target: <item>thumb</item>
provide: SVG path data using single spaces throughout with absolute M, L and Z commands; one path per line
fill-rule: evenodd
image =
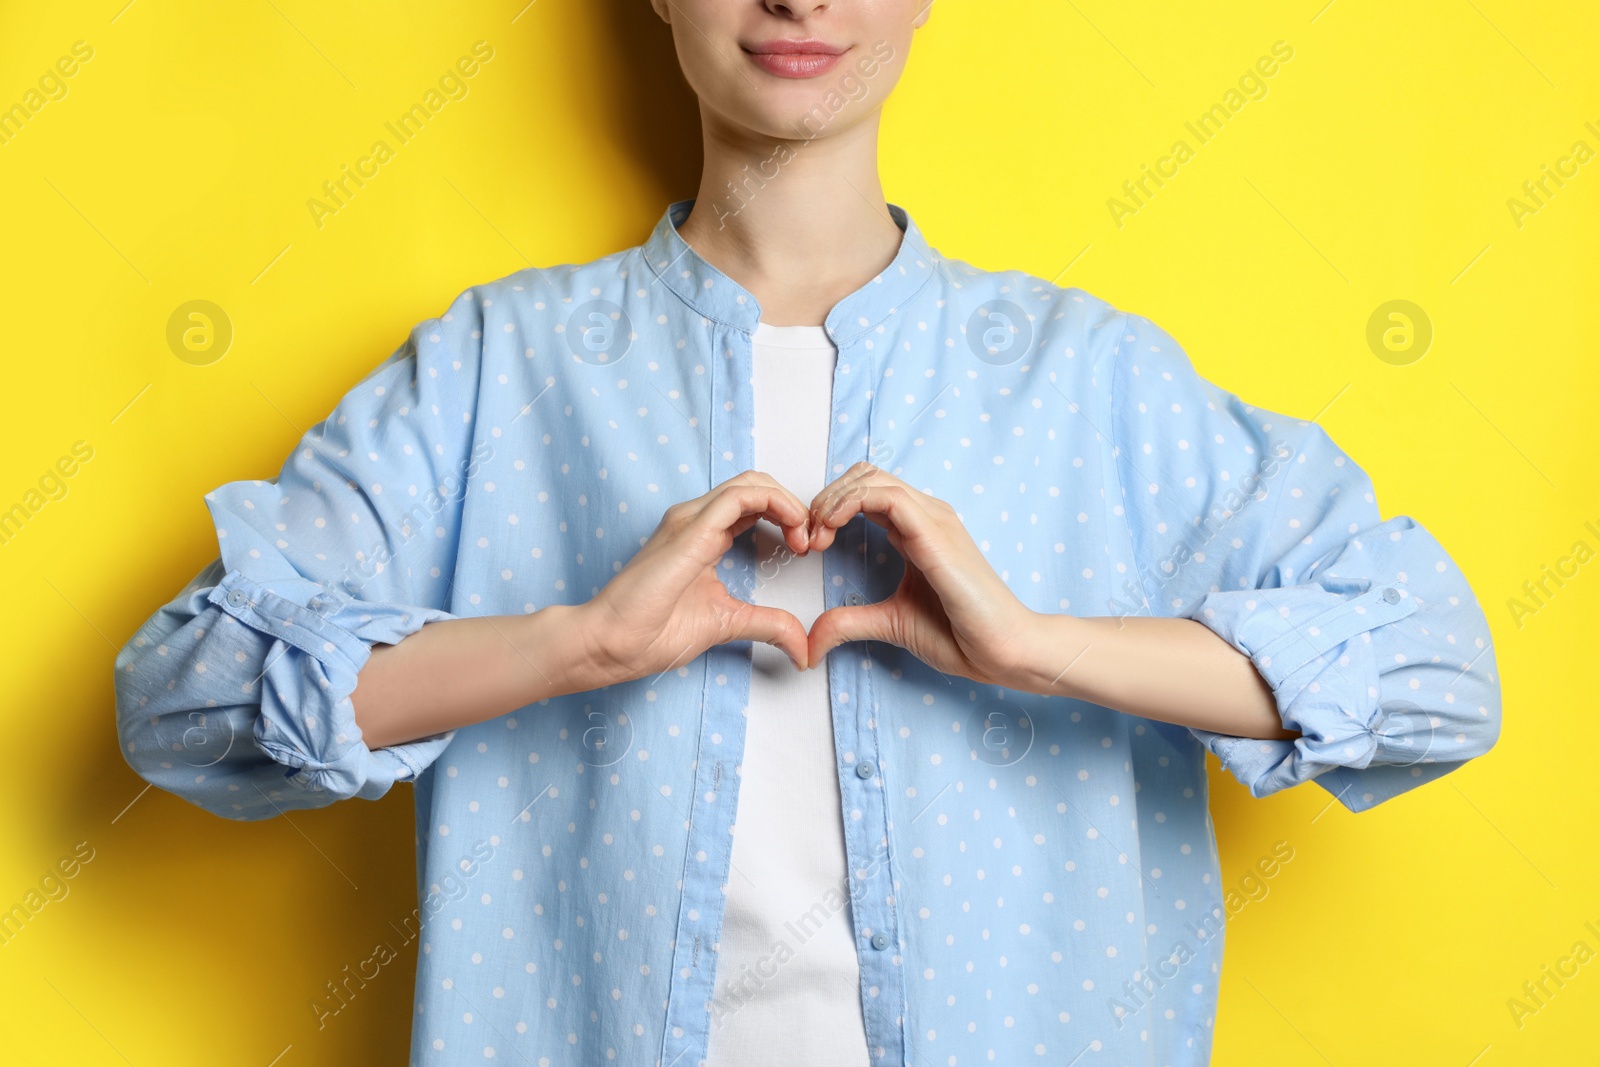
M 875 640 L 898 645 L 892 613 L 882 603 L 859 606 L 837 607 L 826 610 L 815 619 L 809 634 L 810 663 L 820 663 L 828 651 L 843 643 L 861 640 Z
M 808 645 L 806 631 L 798 618 L 790 612 L 777 608 L 742 603 L 729 630 L 728 641 L 745 639 L 771 644 L 784 652 L 800 671 L 808 666 Z

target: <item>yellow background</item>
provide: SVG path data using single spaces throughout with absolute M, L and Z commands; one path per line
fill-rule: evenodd
M 0 106 L 9 106 L 79 39 L 95 54 L 0 152 L 4 386 L 0 393 L 0 509 L 11 506 L 80 439 L 95 455 L 0 553 L 0 909 L 10 908 L 82 840 L 96 856 L 0 955 L 0 1057 L 13 1064 L 296 1065 L 405 1062 L 414 946 L 319 1033 L 308 1002 L 414 908 L 411 791 L 248 825 L 229 824 L 139 781 L 116 751 L 111 681 L 114 650 L 217 551 L 201 494 L 231 479 L 272 476 L 302 430 L 459 290 L 528 265 L 582 262 L 643 240 L 669 200 L 694 194 L 698 121 L 663 28 L 639 0 L 330 5 L 302 0 L 112 0 L 4 4 L 0 4 Z M 1519 229 L 1505 202 L 1600 124 L 1599 16 L 1593 6 L 1452 0 L 1200 4 L 1098 0 L 941 0 L 886 115 L 884 185 L 945 255 L 1080 286 L 1163 325 L 1208 377 L 1258 405 L 1319 421 L 1374 477 L 1384 515 L 1408 514 L 1435 532 L 1470 577 L 1493 627 L 1505 693 L 1504 732 L 1494 752 L 1441 781 L 1355 817 L 1313 785 L 1257 802 L 1212 767 L 1226 885 L 1283 839 L 1296 856 L 1230 924 L 1214 1063 L 1296 1065 L 1594 1063 L 1600 1022 L 1600 961 L 1590 962 L 1519 1028 L 1505 1002 L 1600 924 L 1593 652 L 1600 563 L 1593 561 L 1519 628 L 1505 603 L 1581 538 L 1600 550 L 1596 430 L 1600 160 L 1590 162 Z M 496 50 L 469 87 L 320 230 L 304 204 L 480 39 Z M 1280 39 L 1295 56 L 1144 208 L 1117 228 L 1105 204 Z M 236 334 L 224 359 L 200 368 L 177 360 L 164 340 L 168 315 L 193 298 L 224 307 Z M 1367 317 L 1392 298 L 1425 308 L 1436 337 L 1420 362 L 1392 367 L 1366 347 Z

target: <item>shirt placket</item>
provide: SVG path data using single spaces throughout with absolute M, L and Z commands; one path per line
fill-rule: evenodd
M 905 1063 L 903 1032 L 904 984 L 885 796 L 886 778 L 899 770 L 891 763 L 886 768 L 879 748 L 870 672 L 862 665 L 866 650 L 863 642 L 847 642 L 829 652 L 826 659 L 851 899 L 851 911 L 859 966 L 867 1046 L 876 1064 Z M 833 381 L 826 482 L 837 478 L 857 462 L 871 458 L 871 398 L 878 381 L 875 352 L 848 340 L 841 344 Z M 838 540 L 823 556 L 825 607 L 858 606 L 867 602 L 868 537 L 872 525 L 858 516 L 840 530 Z
M 659 1067 L 687 1067 L 705 1062 L 709 1040 L 710 1011 L 716 975 L 716 951 L 724 916 L 739 780 L 735 771 L 745 743 L 743 707 L 748 703 L 752 667 L 751 646 L 746 640 L 713 646 L 703 654 L 704 673 L 693 795 L 682 801 L 664 795 L 662 802 L 676 804 L 689 821 L 664 1033 Z M 753 465 L 751 368 L 753 355 L 749 333 L 722 323 L 709 323 L 711 380 L 710 401 L 701 421 L 708 462 L 708 489 Z M 748 532 L 736 539 L 721 561 L 720 574 L 732 595 L 748 602 L 754 597 L 754 537 Z

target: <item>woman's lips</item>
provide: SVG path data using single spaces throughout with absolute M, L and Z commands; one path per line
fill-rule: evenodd
M 764 44 L 745 49 L 754 61 L 769 73 L 779 77 L 801 79 L 815 77 L 833 68 L 845 51 L 818 41 L 783 41 Z

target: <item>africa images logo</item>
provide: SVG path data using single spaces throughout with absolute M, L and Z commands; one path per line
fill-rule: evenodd
M 964 329 L 970 350 L 981 360 L 994 366 L 1003 366 L 1015 363 L 1030 350 L 1033 339 L 1032 320 L 1020 306 L 1010 300 L 996 299 L 985 302 L 973 311 Z

